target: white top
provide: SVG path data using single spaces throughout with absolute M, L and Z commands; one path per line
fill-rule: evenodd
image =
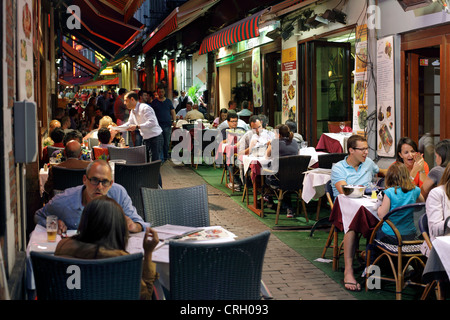
M 131 125 L 139 125 L 139 130 L 144 140 L 152 138 L 158 136 L 163 132 L 159 124 L 154 111 L 152 107 L 147 104 L 137 102 L 135 109 L 131 110 L 128 121 L 122 125 L 117 127 L 127 127 Z
M 445 192 L 444 186 L 439 186 L 432 189 L 429 194 L 426 201 L 426 212 L 428 220 L 429 231 L 430 235 L 430 240 L 433 241 L 436 237 L 444 235 L 445 228 L 444 223 L 447 217 L 450 216 L 450 201 Z

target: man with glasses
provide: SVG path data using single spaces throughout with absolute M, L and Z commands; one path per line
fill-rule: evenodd
M 129 232 L 134 233 L 143 231 L 148 225 L 137 212 L 125 188 L 118 184 L 113 183 L 111 168 L 107 162 L 102 160 L 96 160 L 90 163 L 83 178 L 83 185 L 67 189 L 62 193 L 56 195 L 42 208 L 36 211 L 35 216 L 35 222 L 45 227 L 46 225 L 46 217 L 50 215 L 54 215 L 58 216 L 58 234 L 64 233 L 68 229 L 77 230 L 81 216 L 85 206 L 94 199 L 100 196 L 106 195 L 114 200 L 121 206 L 124 211 L 127 222 Z
M 359 135 L 354 135 L 348 138 L 347 144 L 348 156 L 334 165 L 331 172 L 331 182 L 334 198 L 343 193 L 343 185 L 368 185 L 372 180 L 375 174 L 379 173 L 379 168 L 368 156 L 369 150 L 367 140 L 363 137 Z M 353 260 L 358 244 L 358 238 L 354 230 L 349 230 L 344 236 L 344 260 L 345 264 L 344 279 L 344 285 L 347 290 L 354 291 L 360 291 L 361 287 L 354 277 L 353 266 Z

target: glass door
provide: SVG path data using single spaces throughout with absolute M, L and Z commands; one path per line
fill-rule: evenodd
M 328 132 L 328 121 L 346 121 L 351 120 L 351 73 L 352 67 L 350 51 L 351 49 L 351 44 L 347 42 L 343 43 L 320 41 L 311 41 L 300 45 L 299 51 L 300 61 L 299 72 L 300 70 L 299 83 L 304 87 L 300 89 L 299 105 L 301 105 L 301 121 L 302 125 L 305 129 L 306 139 L 312 145 L 316 145 L 322 133 Z

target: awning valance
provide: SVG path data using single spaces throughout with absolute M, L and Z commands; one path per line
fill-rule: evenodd
M 98 72 L 99 68 L 96 65 L 86 58 L 81 54 L 64 41 L 62 41 L 62 48 L 63 54 L 67 56 L 66 57 L 82 67 L 89 73 L 90 73 L 94 75 Z
M 222 29 L 217 32 L 206 37 L 202 42 L 200 48 L 199 54 L 203 54 L 241 41 L 250 39 L 259 36 L 259 22 L 262 14 L 267 12 L 268 8 L 264 10 L 259 12 L 237 22 L 229 26 Z
M 107 79 L 99 80 L 89 81 L 80 85 L 80 87 L 98 87 L 112 85 L 118 85 L 119 83 L 119 77 L 117 77 L 113 79 Z

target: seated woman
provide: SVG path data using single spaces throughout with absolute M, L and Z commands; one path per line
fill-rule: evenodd
M 381 220 L 390 211 L 398 207 L 418 202 L 424 202 L 424 200 L 420 193 L 420 189 L 413 182 L 410 177 L 410 173 L 406 165 L 400 162 L 396 162 L 390 166 L 385 177 L 385 188 L 383 200 L 378 210 L 378 216 Z M 416 236 L 416 229 L 414 223 L 414 219 L 412 210 L 410 211 L 402 211 L 401 214 L 394 214 L 390 219 L 399 231 L 402 237 L 402 240 L 414 240 Z M 397 244 L 397 239 L 391 227 L 385 222 L 377 234 L 377 238 L 386 243 Z
M 431 242 L 437 237 L 445 235 L 446 231 L 450 226 L 448 219 L 450 215 L 450 163 L 448 163 L 437 187 L 433 188 L 429 193 L 426 202 L 426 212 L 428 220 L 429 234 Z M 428 256 L 428 248 L 424 244 L 422 247 L 422 253 Z
M 435 162 L 438 165 L 430 170 L 428 175 L 425 179 L 423 184 L 421 187 L 421 193 L 425 200 L 426 200 L 431 189 L 437 186 L 442 176 L 447 165 L 450 161 L 450 139 L 446 139 L 441 141 L 436 144 L 435 149 Z
M 126 250 L 128 238 L 128 229 L 127 224 L 130 220 L 124 213 L 120 205 L 114 200 L 106 196 L 101 196 L 90 202 L 84 209 L 80 221 L 77 234 L 69 238 L 62 239 L 58 244 L 55 251 L 55 255 L 70 257 L 81 259 L 101 259 L 115 257 L 129 254 Z M 154 282 L 158 277 L 156 270 L 156 266 L 152 261 L 152 253 L 159 241 L 158 234 L 153 230 L 147 227 L 143 240 L 144 256 L 140 295 L 141 299 L 150 300 L 152 296 Z
M 220 109 L 219 117 L 216 118 L 213 122 L 213 128 L 217 128 L 221 123 L 227 119 L 227 114 L 228 110 L 225 108 L 221 108 L 223 109 Z
M 275 130 L 278 130 L 278 138 L 267 142 L 268 146 L 266 152 L 266 157 L 278 156 L 281 157 L 287 156 L 298 155 L 299 147 L 298 143 L 293 139 L 294 135 L 286 124 L 275 126 Z M 267 175 L 264 182 L 271 187 L 276 189 L 279 185 L 279 181 L 277 175 Z M 290 204 L 290 197 L 288 196 L 282 204 L 283 208 L 287 210 L 287 218 L 293 218 L 294 216 L 292 208 Z M 278 142 L 279 146 L 278 155 L 272 155 L 272 144 Z M 271 197 L 268 197 L 269 206 L 273 206 L 273 201 Z
M 421 187 L 429 171 L 429 166 L 424 160 L 422 154 L 418 152 L 417 144 L 411 139 L 407 137 L 402 137 L 398 142 L 396 151 L 397 153 L 397 161 L 405 164 L 410 174 L 411 179 L 413 179 L 415 186 Z

